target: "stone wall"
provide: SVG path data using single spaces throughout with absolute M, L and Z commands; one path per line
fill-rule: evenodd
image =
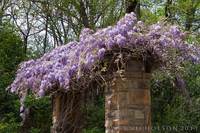
M 149 83 L 151 76 L 149 73 L 145 73 L 144 66 L 141 62 L 137 61 L 133 61 L 129 62 L 126 70 L 122 73 L 115 73 L 115 78 L 111 81 L 109 83 L 109 87 L 105 91 L 105 121 L 106 133 L 150 133 L 151 121 L 151 110 L 150 106 L 151 106 Z

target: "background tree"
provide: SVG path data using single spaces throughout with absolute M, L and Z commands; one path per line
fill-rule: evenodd
M 16 100 L 16 96 L 14 96 L 6 92 L 5 88 L 11 83 L 13 78 L 18 64 L 24 59 L 24 55 L 22 41 L 20 37 L 16 32 L 14 27 L 7 23 L 2 23 L 0 26 L 0 104 L 0 132 L 14 132 L 17 128 L 19 125 L 20 118 L 19 117 L 19 102 L 20 101 Z
M 138 19 L 140 19 L 140 0 L 126 0 L 125 3 L 125 7 L 126 13 L 130 13 L 133 12 L 135 13 Z

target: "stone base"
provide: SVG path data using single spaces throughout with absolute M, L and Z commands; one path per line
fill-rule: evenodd
M 128 69 L 132 71 L 127 71 L 122 75 L 116 74 L 114 80 L 109 83 L 110 85 L 109 89 L 105 91 L 105 121 L 106 133 L 150 133 L 151 119 L 151 111 L 150 94 L 149 83 L 151 75 L 147 73 L 145 73 L 143 69 L 143 65 L 137 62 L 136 62 L 132 65 L 137 68 L 134 68 Z

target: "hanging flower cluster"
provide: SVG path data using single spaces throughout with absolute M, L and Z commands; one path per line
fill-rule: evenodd
M 94 66 L 97 61 L 104 59 L 104 56 L 107 51 L 111 51 L 115 48 L 121 49 L 124 48 L 132 50 L 137 49 L 141 49 L 144 51 L 152 51 L 151 55 L 157 57 L 157 60 L 160 60 L 164 62 L 170 62 L 173 60 L 180 63 L 185 60 L 191 61 L 195 63 L 199 63 L 200 49 L 192 45 L 186 44 L 184 41 L 184 33 L 181 32 L 177 26 L 167 26 L 161 23 L 158 23 L 150 26 L 146 26 L 142 21 L 137 21 L 136 17 L 134 13 L 130 13 L 125 15 L 125 17 L 118 21 L 116 25 L 107 27 L 107 28 L 97 30 L 96 32 L 90 29 L 83 29 L 80 35 L 79 43 L 75 41 L 59 47 L 44 55 L 40 58 L 35 60 L 30 60 L 26 62 L 21 63 L 17 72 L 16 78 L 9 88 L 11 92 L 19 94 L 23 102 L 24 97 L 22 95 L 26 95 L 27 90 L 31 90 L 35 94 L 41 97 L 43 96 L 50 90 L 55 86 L 57 86 L 57 88 L 66 90 L 70 89 L 70 81 L 72 77 L 76 77 L 78 79 L 84 76 L 84 69 L 90 70 Z

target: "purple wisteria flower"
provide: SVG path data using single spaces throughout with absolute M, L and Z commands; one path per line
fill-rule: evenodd
M 38 96 L 42 97 L 53 88 L 64 89 L 65 91 L 69 89 L 71 84 L 72 79 L 76 78 L 78 82 L 78 80 L 87 75 L 94 72 L 90 69 L 96 65 L 98 61 L 102 61 L 106 52 L 116 52 L 112 49 L 120 48 L 118 49 L 124 48 L 128 49 L 132 52 L 138 49 L 143 52 L 132 54 L 141 57 L 145 57 L 144 54 L 150 52 L 153 59 L 164 62 L 170 60 L 176 62 L 175 66 L 181 65 L 185 60 L 190 61 L 194 63 L 200 63 L 200 49 L 196 46 L 192 45 L 188 45 L 184 40 L 184 35 L 181 31 L 177 26 L 172 26 L 166 25 L 159 23 L 153 25 L 147 26 L 141 21 L 137 21 L 136 15 L 133 13 L 129 13 L 131 14 L 126 14 L 123 18 L 118 21 L 116 25 L 107 27 L 103 29 L 99 29 L 95 32 L 92 30 L 87 28 L 82 30 L 80 36 L 79 41 L 74 41 L 62 46 L 56 48 L 50 52 L 44 54 L 41 58 L 34 60 L 27 61 L 20 64 L 19 68 L 17 71 L 16 78 L 10 86 L 10 91 L 19 95 L 21 100 L 20 101 L 23 106 L 24 99 L 27 94 L 28 90 L 30 90 Z M 180 53 L 176 55 L 172 55 L 175 53 Z M 83 85 L 79 81 L 78 84 Z
M 117 44 L 121 47 L 124 47 L 125 46 L 127 41 L 126 37 L 125 37 L 120 34 L 119 34 L 115 36 L 114 39 Z
M 172 26 L 170 29 L 170 33 L 175 37 L 180 37 L 181 35 L 181 33 L 178 27 L 176 26 Z
M 78 66 L 77 65 L 73 65 L 69 70 L 68 74 L 69 72 L 69 77 L 72 77 L 76 72 L 78 68 Z
M 85 67 L 89 69 L 91 68 L 94 63 L 96 59 L 94 55 L 88 53 L 86 56 Z
M 116 43 L 113 38 L 108 38 L 105 43 L 106 43 L 106 45 L 108 49 L 112 49 Z
M 42 89 L 40 89 L 38 93 L 39 97 L 43 97 L 45 95 L 45 91 Z
M 105 48 L 101 48 L 98 52 L 98 55 L 99 59 L 103 59 L 104 55 L 106 51 L 106 49 Z

